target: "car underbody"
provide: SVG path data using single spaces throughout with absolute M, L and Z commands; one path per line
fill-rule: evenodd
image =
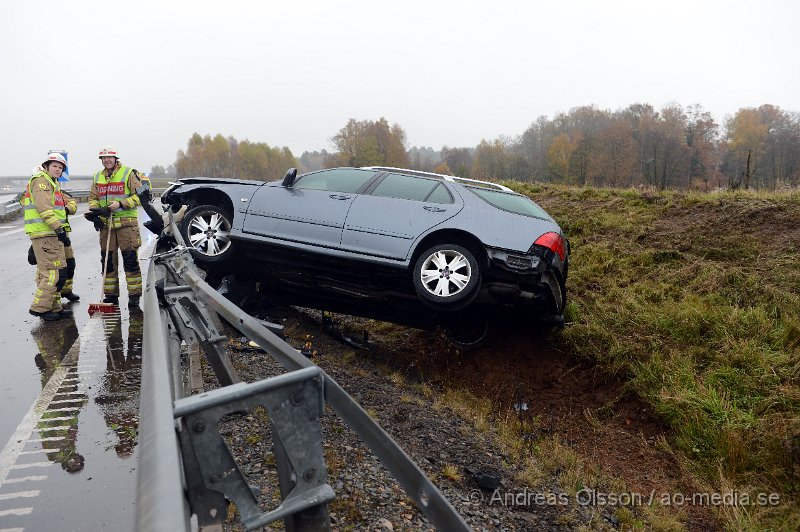
M 490 252 L 484 258 L 489 267 L 485 271 L 485 281 L 474 300 L 466 307 L 453 312 L 427 306 L 414 292 L 409 269 L 399 266 L 379 265 L 303 252 L 280 246 L 255 245 L 242 241 L 237 243 L 238 254 L 224 264 L 200 264 L 210 275 L 210 281 L 219 283 L 222 278 L 233 276 L 237 284 L 249 286 L 244 292 L 250 295 L 251 302 L 266 305 L 278 303 L 317 309 L 386 321 L 431 330 L 471 321 L 477 322 L 506 313 L 529 314 L 533 319 L 558 321 L 565 294 L 564 286 L 545 265 L 545 260 L 537 260 L 521 283 L 519 271 L 513 272 L 506 262 L 495 258 L 489 259 Z

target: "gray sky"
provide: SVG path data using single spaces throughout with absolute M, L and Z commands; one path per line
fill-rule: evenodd
M 589 104 L 614 111 L 642 101 L 659 108 L 673 101 L 685 106 L 699 103 L 720 122 L 740 108 L 770 103 L 789 111 L 800 111 L 800 2 L 793 0 L 666 0 L 527 1 L 274 1 L 214 0 L 65 1 L 13 0 L 0 3 L 0 175 L 26 175 L 53 148 L 68 149 L 71 174 L 87 174 L 99 169 L 97 150 L 108 143 L 121 152 L 123 162 L 147 172 L 154 165 L 169 166 L 194 131 L 289 147 L 298 158 L 304 150 L 332 149 L 329 139 L 351 118 L 374 121 L 382 116 L 406 130 L 408 146 L 474 146 L 484 139 L 520 135 L 535 119 Z

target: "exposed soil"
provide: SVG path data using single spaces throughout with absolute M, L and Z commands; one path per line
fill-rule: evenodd
M 442 380 L 464 386 L 477 396 L 488 398 L 502 410 L 515 411 L 524 403 L 528 410 L 516 415 L 540 416 L 538 435 L 558 435 L 561 442 L 576 451 L 587 464 L 595 465 L 603 472 L 622 479 L 629 491 L 642 494 L 687 493 L 701 490 L 683 483 L 679 465 L 674 456 L 658 448 L 658 438 L 669 438 L 669 430 L 653 413 L 651 408 L 632 393 L 626 392 L 621 380 L 601 373 L 592 364 L 556 350 L 543 331 L 535 327 L 522 327 L 517 323 L 509 324 L 495 333 L 490 345 L 470 353 L 458 354 L 443 340 L 431 341 L 431 334 L 408 329 L 404 340 L 384 343 L 378 356 L 385 356 L 384 363 L 399 370 L 417 367 L 419 372 L 428 376 L 440 374 Z M 715 529 L 717 524 L 707 508 L 687 507 L 687 526 L 692 529 Z M 443 370 L 437 352 L 449 360 Z
M 701 491 L 684 483 L 679 463 L 657 442 L 670 434 L 641 400 L 625 391 L 621 381 L 602 374 L 591 364 L 555 350 L 542 331 L 513 324 L 498 333 L 489 346 L 470 353 L 459 353 L 439 335 L 398 327 L 375 327 L 374 322 L 336 315 L 336 330 L 363 342 L 365 329 L 369 333 L 368 349 L 357 349 L 333 338 L 317 312 L 284 311 L 270 317 L 285 324 L 288 342 L 307 353 L 375 417 L 427 474 L 474 529 L 497 530 L 615 529 L 622 526 L 611 507 L 577 505 L 553 476 L 532 487 L 515 480 L 523 465 L 511 463 L 490 435 L 479 431 L 448 409 L 434 408 L 430 399 L 417 392 L 413 384 L 423 382 L 437 390 L 461 388 L 490 401 L 496 414 L 507 413 L 533 420 L 530 440 L 557 435 L 561 443 L 576 452 L 595 473 L 622 479 L 627 492 L 659 496 L 663 494 Z M 334 414 L 323 417 L 323 432 L 330 484 L 337 493 L 337 501 L 330 506 L 334 529 L 426 529 L 432 527 L 373 456 Z M 267 429 L 254 438 L 251 420 L 233 422 L 225 430 L 232 448 L 242 456 L 246 470 L 255 472 L 262 503 L 273 508 L 279 499 L 274 487 L 274 468 L 263 457 L 269 450 Z M 254 381 L 283 371 L 267 354 L 242 344 L 237 333 L 229 329 L 231 357 L 245 380 Z M 480 503 L 473 498 L 482 474 L 501 479 L 498 489 L 513 493 L 522 490 L 558 496 L 569 503 L 513 506 L 489 503 L 494 490 L 482 490 Z M 711 530 L 719 526 L 705 507 L 683 507 L 686 528 Z M 454 477 L 442 473 L 447 465 L 456 467 Z M 392 373 L 404 375 L 404 383 L 388 377 Z

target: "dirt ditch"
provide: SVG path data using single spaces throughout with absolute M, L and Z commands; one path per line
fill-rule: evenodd
M 628 528 L 613 506 L 577 503 L 577 486 L 561 486 L 556 472 L 532 486 L 519 481 L 523 465 L 515 463 L 500 447 L 490 430 L 481 430 L 419 391 L 422 382 L 436 393 L 459 388 L 489 402 L 494 413 L 506 412 L 528 422 L 530 441 L 556 436 L 560 443 L 576 453 L 591 471 L 623 481 L 616 489 L 648 497 L 700 491 L 686 481 L 677 460 L 663 443 L 671 436 L 646 404 L 626 391 L 622 382 L 599 372 L 593 365 L 558 351 L 540 330 L 521 332 L 517 324 L 498 332 L 489 346 L 470 353 L 460 353 L 435 334 L 341 316 L 334 317 L 335 330 L 362 342 L 367 331 L 368 349 L 359 349 L 335 339 L 322 324 L 320 312 L 284 311 L 269 317 L 284 324 L 288 342 L 308 355 L 352 395 L 380 423 L 441 489 L 471 527 L 477 530 L 555 530 Z M 432 527 L 373 456 L 333 412 L 323 418 L 323 432 L 330 482 L 338 496 L 330 508 L 335 529 L 427 529 Z M 252 419 L 227 422 L 223 432 L 246 470 L 264 508 L 276 506 L 274 463 L 270 458 L 269 434 L 265 423 L 253 424 Z M 283 371 L 267 354 L 248 345 L 231 329 L 229 351 L 242 378 L 251 382 Z M 717 529 L 717 523 L 706 507 L 683 506 L 681 518 L 688 529 Z M 497 494 L 522 492 L 542 494 L 535 504 L 504 504 Z M 489 489 L 478 488 L 488 478 Z M 491 480 L 499 481 L 495 492 Z

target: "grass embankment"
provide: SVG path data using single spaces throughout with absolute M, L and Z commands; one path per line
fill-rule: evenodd
M 572 243 L 567 324 L 559 340 L 574 353 L 597 361 L 602 368 L 624 377 L 631 390 L 653 405 L 658 414 L 675 430 L 672 444 L 684 454 L 688 468 L 718 492 L 779 493 L 781 505 L 725 508 L 721 517 L 732 528 L 791 528 L 800 522 L 800 509 L 797 504 L 800 487 L 800 193 L 725 192 L 715 194 L 572 188 L 505 182 L 510 187 L 535 199 L 559 222 Z

